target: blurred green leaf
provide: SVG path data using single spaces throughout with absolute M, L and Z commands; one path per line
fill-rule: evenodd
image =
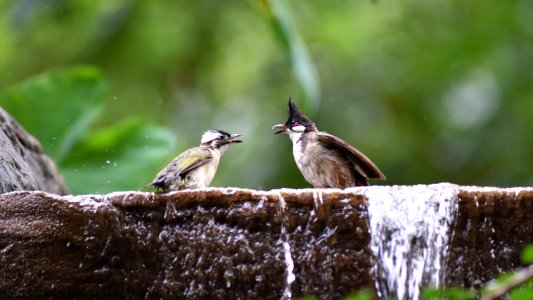
M 299 300 L 318 300 L 319 298 L 313 295 L 307 295 L 302 297 L 296 298 Z
M 302 106 L 309 116 L 315 116 L 318 110 L 320 102 L 320 87 L 319 78 L 314 63 L 309 55 L 304 41 L 294 23 L 291 9 L 285 0 L 269 0 L 264 3 L 268 5 L 271 18 L 271 22 L 277 38 L 283 47 L 292 67 L 295 76 L 303 92 L 304 97 Z
M 533 281 L 530 281 L 530 283 L 518 288 L 511 290 L 509 294 L 509 299 L 512 300 L 529 300 L 533 299 Z
M 424 288 L 422 291 L 422 298 L 425 299 L 438 299 L 441 297 L 442 291 L 438 289 L 432 288 Z
M 89 127 L 102 111 L 106 89 L 102 73 L 98 68 L 87 66 L 78 66 L 47 72 L 29 79 L 6 90 L 0 97 L 2 106 L 29 132 L 41 142 L 46 152 L 56 161 L 69 187 L 74 194 L 87 193 L 102 193 L 125 189 L 136 189 L 142 187 L 158 170 L 162 161 L 169 156 L 175 145 L 174 135 L 166 129 L 150 125 L 138 119 L 129 119 L 118 125 L 90 134 Z
M 373 294 L 368 290 L 361 290 L 350 294 L 343 299 L 347 300 L 370 300 L 374 299 Z
M 475 299 L 475 292 L 471 290 L 464 289 L 458 288 L 447 288 L 443 289 L 425 288 L 422 292 L 422 299 L 441 299 L 456 300 L 460 300 Z
M 61 163 L 72 147 L 86 135 L 90 125 L 100 113 L 106 88 L 104 83 L 102 74 L 98 68 L 87 66 L 78 66 L 44 73 L 28 79 L 4 91 L 0 96 L 0 105 L 12 115 L 26 130 L 37 138 L 42 144 L 46 153 L 50 155 L 57 163 Z
M 530 244 L 526 246 L 521 255 L 521 259 L 523 263 L 528 264 L 533 263 L 533 244 Z
M 74 147 L 72 153 L 61 166 L 62 172 L 73 194 L 98 193 L 104 193 L 121 190 L 139 189 L 146 186 L 159 169 L 163 167 L 161 164 L 174 150 L 176 142 L 173 134 L 165 128 L 148 125 L 142 120 L 135 118 L 131 118 L 115 126 L 103 129 L 89 136 L 87 140 Z

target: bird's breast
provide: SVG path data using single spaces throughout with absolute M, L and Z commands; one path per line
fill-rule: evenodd
M 293 143 L 293 154 L 295 161 L 300 169 L 303 163 L 302 159 L 305 151 L 303 144 L 301 141 L 299 141 Z
M 218 160 L 215 160 L 215 159 L 198 168 L 193 172 L 191 172 L 191 177 L 193 177 L 195 181 L 200 182 L 205 186 L 209 186 L 216 172 L 218 164 Z

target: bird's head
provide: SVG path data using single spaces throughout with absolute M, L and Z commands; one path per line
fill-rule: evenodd
M 309 118 L 302 114 L 298 108 L 289 97 L 288 108 L 288 112 L 289 116 L 287 122 L 284 124 L 280 124 L 274 125 L 272 129 L 281 129 L 274 133 L 276 134 L 283 133 L 291 134 L 292 133 L 301 133 L 313 131 L 316 131 L 317 129 L 315 125 Z
M 201 146 L 209 147 L 220 150 L 224 150 L 230 145 L 236 143 L 240 143 L 243 141 L 236 139 L 242 135 L 238 134 L 231 134 L 227 132 L 219 130 L 212 129 L 207 131 L 202 135 L 201 142 Z

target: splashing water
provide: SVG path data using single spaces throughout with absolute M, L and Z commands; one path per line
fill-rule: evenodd
M 455 188 L 450 188 L 450 184 L 435 184 L 437 185 L 406 187 L 399 186 L 387 187 L 369 187 L 364 194 L 368 200 L 368 207 L 371 236 L 370 246 L 374 257 L 374 262 L 372 272 L 375 279 L 377 293 L 380 298 L 387 298 L 394 296 L 400 299 L 418 299 L 421 287 L 437 287 L 442 283 L 449 237 L 449 231 L 456 215 L 457 207 Z
M 280 192 L 278 193 L 278 197 L 280 204 L 280 210 L 282 220 L 281 229 L 281 237 L 283 246 L 285 261 L 287 268 L 287 284 L 283 293 L 284 299 L 292 299 L 291 284 L 295 281 L 294 266 L 294 262 L 292 258 L 290 245 L 288 242 L 288 236 L 286 232 L 285 225 L 283 219 L 285 212 L 285 207 L 286 203 Z

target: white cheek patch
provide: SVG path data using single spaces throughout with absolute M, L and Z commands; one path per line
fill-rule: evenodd
M 303 133 L 305 131 L 305 127 L 301 125 L 297 126 L 295 126 L 291 128 L 293 131 Z
M 219 137 L 220 137 L 220 133 L 217 133 L 219 132 L 208 130 L 210 131 L 206 131 L 202 136 L 201 141 L 202 144 L 213 140 Z

